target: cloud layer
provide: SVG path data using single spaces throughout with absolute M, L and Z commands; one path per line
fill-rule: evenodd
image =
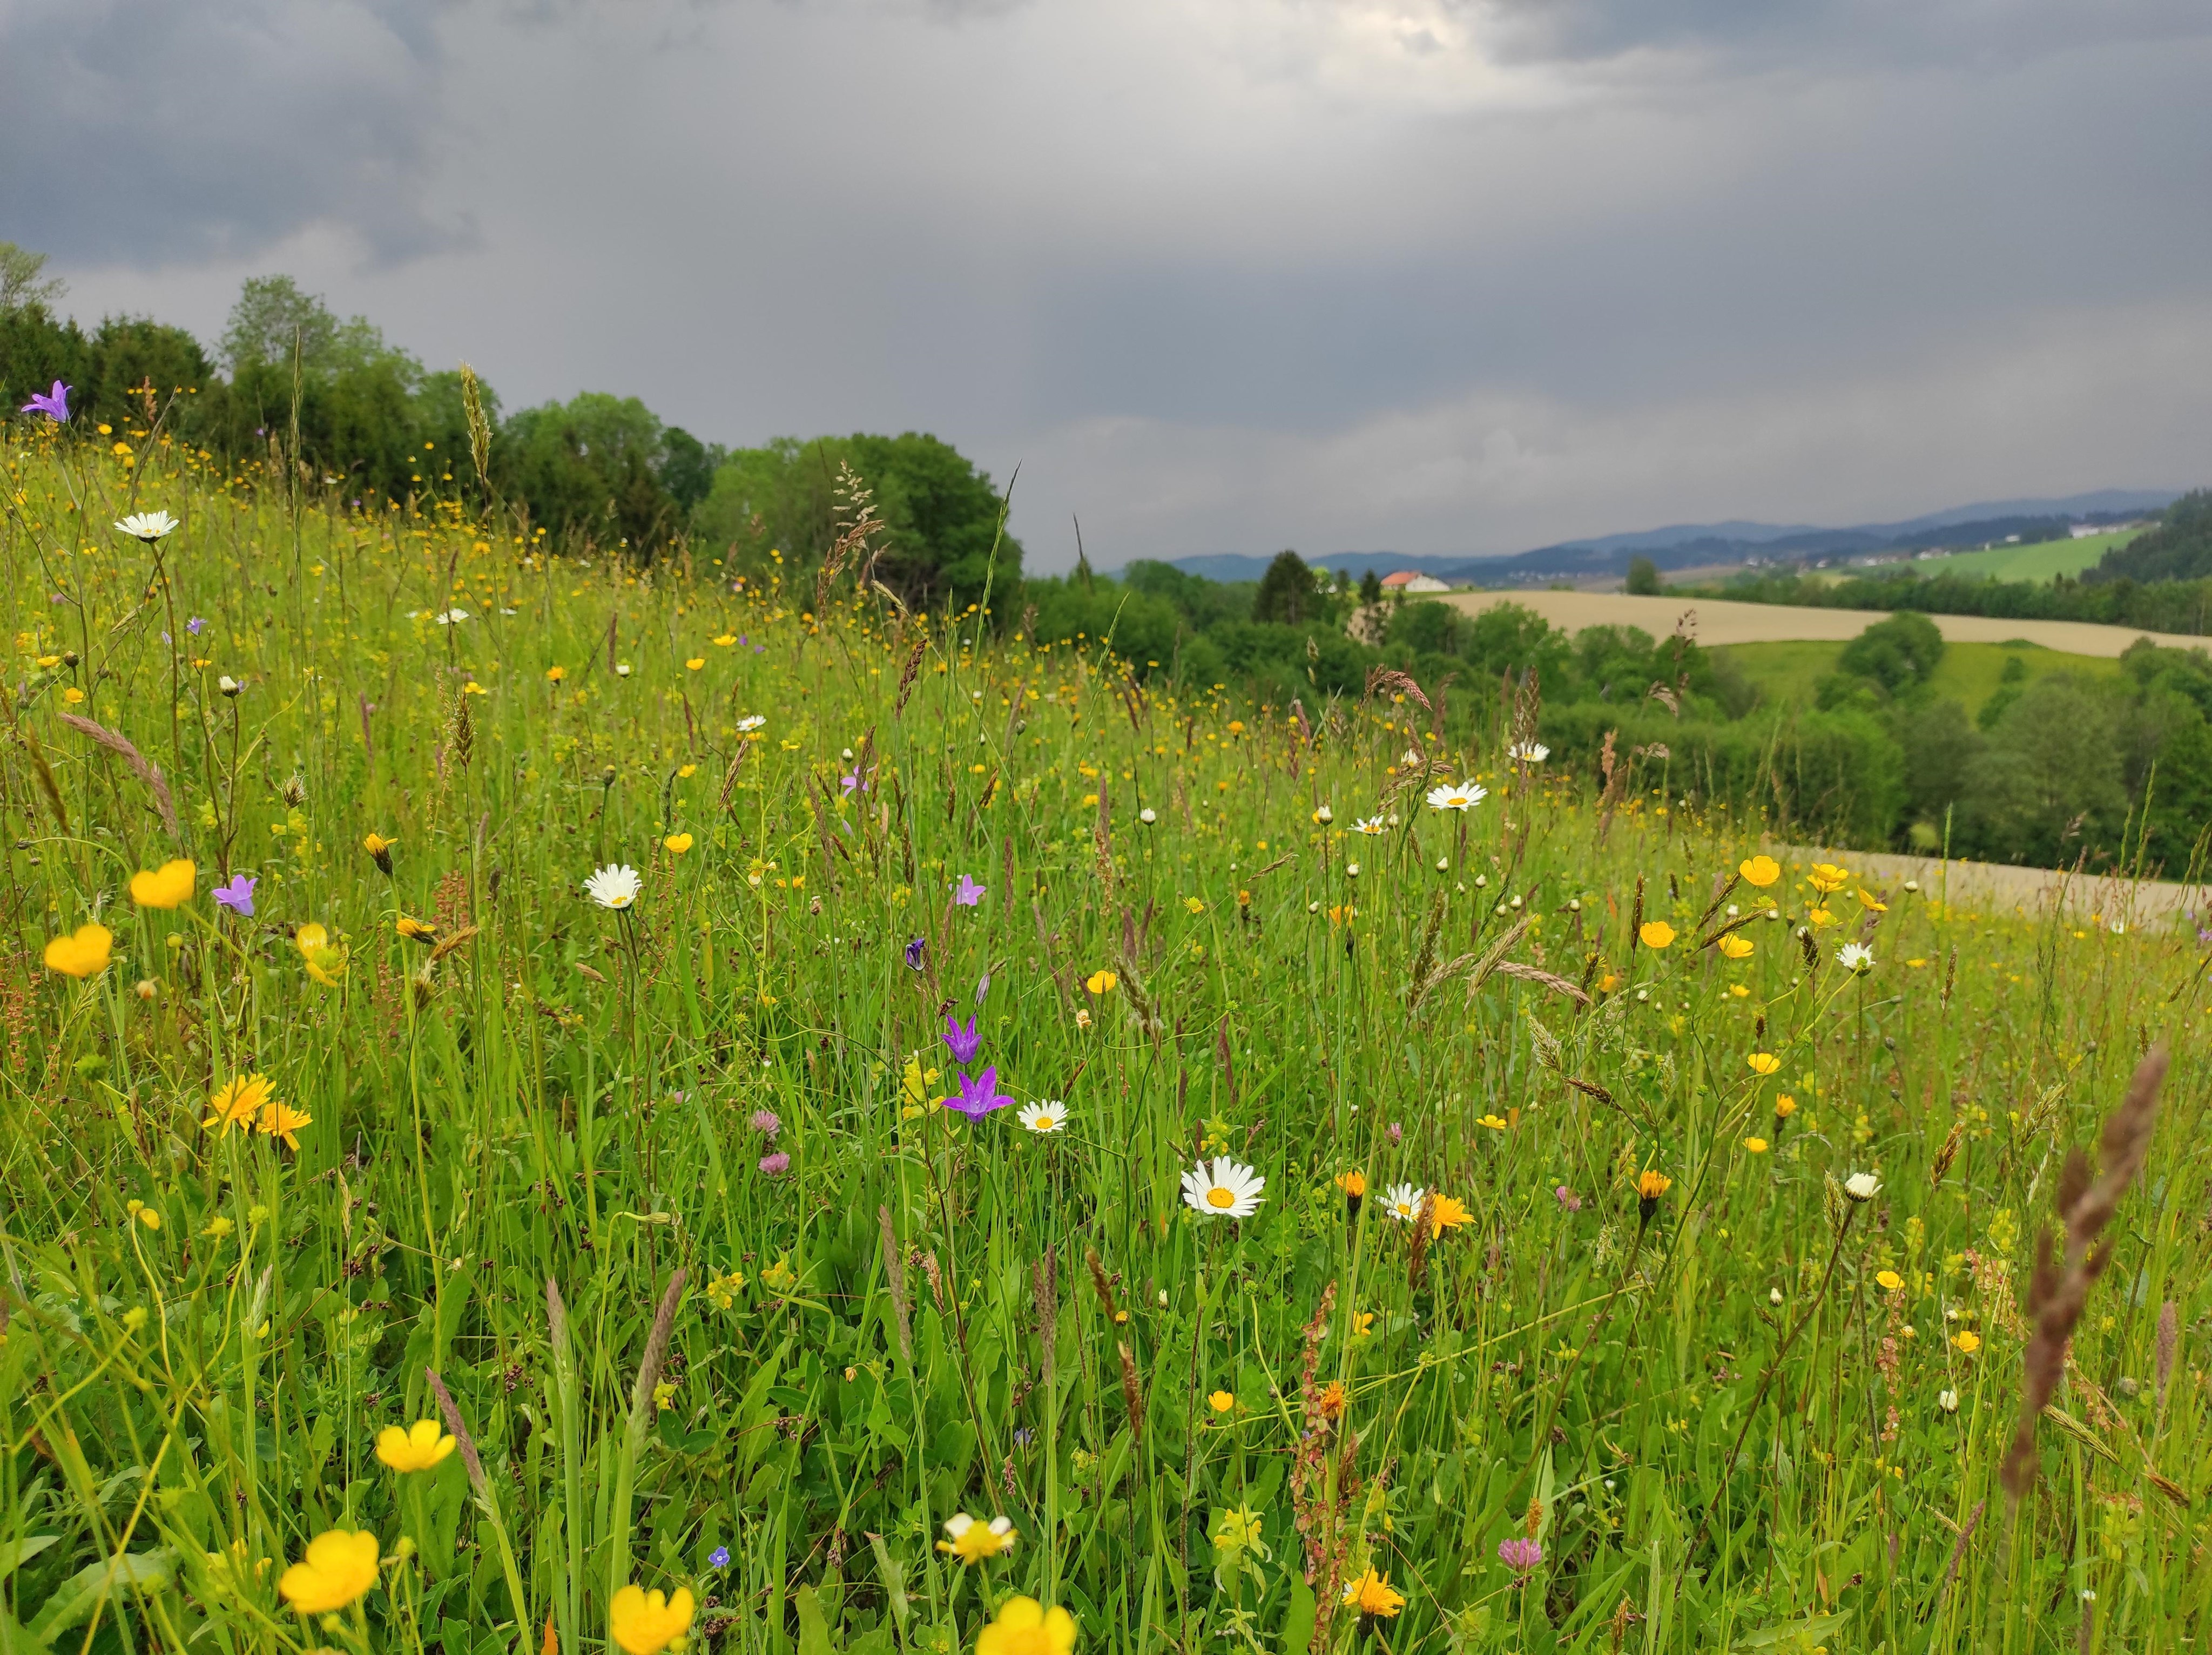
M 2087 9 L 2034 0 L 1821 0 L 1790 9 L 1710 0 L 637 0 L 633 3 L 107 0 L 64 12 L 0 0 L 0 88 L 37 137 L 0 151 L 9 236 L 53 252 L 81 307 L 155 310 L 213 335 L 240 276 L 286 268 L 435 362 L 468 355 L 514 405 L 588 387 L 629 391 L 704 436 L 735 442 L 817 430 L 928 427 L 1022 481 L 1014 519 L 1042 567 L 1072 558 L 1071 513 L 1103 560 L 1228 549 L 1494 551 L 1675 518 L 1892 518 L 1976 496 L 2198 480 L 2212 323 L 2212 217 L 2199 210 L 2212 149 L 2197 89 L 2212 79 L 2212 14 L 2155 0 Z

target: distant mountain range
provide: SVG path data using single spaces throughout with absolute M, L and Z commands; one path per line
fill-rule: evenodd
M 1359 574 L 1415 569 L 1452 582 L 1498 586 L 1624 574 L 1632 556 L 1647 555 L 1663 570 L 1764 561 L 1796 561 L 1935 548 L 1978 547 L 2017 535 L 2025 542 L 2062 537 L 2076 523 L 2120 520 L 2166 506 L 2180 490 L 2104 489 L 2063 497 L 1984 501 L 1901 521 L 1834 528 L 1741 520 L 1674 526 L 1571 541 L 1510 555 L 1407 556 L 1387 551 L 1302 554 L 1315 567 Z M 1174 567 L 1223 582 L 1257 580 L 1271 559 L 1266 556 L 1214 553 L 1171 560 Z

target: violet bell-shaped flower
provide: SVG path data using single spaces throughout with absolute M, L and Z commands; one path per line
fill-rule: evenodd
M 974 1062 L 980 1050 L 981 1042 L 975 1017 L 971 1016 L 964 1027 L 947 1013 L 945 1031 L 943 1037 L 956 1063 L 963 1066 Z
M 959 1076 L 959 1093 L 942 1100 L 943 1106 L 977 1119 L 995 1110 L 1012 1106 L 1017 1101 L 1013 1097 L 997 1093 L 996 1069 L 994 1065 L 985 1069 L 980 1076 L 972 1079 L 963 1071 Z

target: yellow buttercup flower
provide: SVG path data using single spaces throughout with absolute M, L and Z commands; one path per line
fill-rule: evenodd
M 309 1542 L 302 1561 L 290 1566 L 278 1582 L 280 1593 L 300 1614 L 312 1616 L 331 1613 L 356 1603 L 374 1585 L 379 1575 L 380 1549 L 374 1532 L 339 1530 L 326 1531 Z
M 1814 889 L 1824 895 L 1841 890 L 1852 876 L 1849 871 L 1838 865 L 1823 863 L 1815 864 L 1809 872 L 1808 878 Z
M 1644 923 L 1639 930 L 1639 937 L 1644 945 L 1656 950 L 1662 950 L 1670 946 L 1677 936 L 1672 925 L 1664 921 L 1654 920 Z
M 44 962 L 49 969 L 80 980 L 96 975 L 107 967 L 112 957 L 112 933 L 96 922 L 83 924 L 72 934 L 51 938 L 44 949 Z
M 323 924 L 313 922 L 299 926 L 295 940 L 310 977 L 327 986 L 337 986 L 348 964 L 349 951 L 343 945 L 332 943 Z
M 1740 864 L 1739 872 L 1746 882 L 1761 888 L 1770 886 L 1780 876 L 1782 870 L 1775 859 L 1762 853 L 1753 857 Z
M 1774 1106 L 1774 1113 L 1778 1118 L 1787 1118 L 1795 1112 L 1798 1106 L 1795 1098 L 1787 1093 L 1777 1096 Z
M 1074 1619 L 1064 1607 L 1055 1606 L 1047 1610 L 1037 1601 L 1024 1596 L 1009 1598 L 1000 1609 L 997 1618 L 979 1634 L 975 1655 L 1071 1655 L 1077 1637 Z
M 141 871 L 131 877 L 129 888 L 132 902 L 141 907 L 173 911 L 193 896 L 198 873 L 194 863 L 186 859 L 173 859 L 154 871 Z
M 409 1428 L 389 1426 L 379 1432 L 375 1455 L 380 1463 L 395 1470 L 404 1473 L 433 1468 L 449 1456 L 458 1446 L 456 1438 L 443 1432 L 439 1421 L 425 1419 Z
M 691 658 L 686 660 L 687 669 L 692 671 L 697 671 L 702 670 L 706 664 L 703 658 Z
M 1209 1408 L 1217 1415 L 1226 1415 L 1233 1409 L 1236 1404 L 1236 1398 L 1233 1392 L 1224 1390 L 1217 1390 L 1209 1395 L 1207 1400 Z
M 695 763 L 688 763 L 678 767 L 678 775 L 679 779 L 689 779 L 697 773 L 698 766 Z
M 1884 1290 L 1893 1293 L 1899 1291 L 1904 1286 L 1903 1278 L 1895 1271 L 1885 1269 L 1877 1272 L 1875 1280 Z
M 1117 986 L 1118 979 L 1111 971 L 1101 969 L 1090 976 L 1085 982 L 1086 990 L 1095 996 L 1102 996 L 1111 991 Z
M 1855 894 L 1865 910 L 1875 912 L 1887 912 L 1887 906 L 1864 888 L 1861 886 Z
M 1753 1136 L 1746 1137 L 1742 1142 L 1745 1149 L 1754 1155 L 1766 1153 L 1770 1147 L 1768 1141 L 1759 1137 Z
M 1953 1343 L 1962 1354 L 1971 1355 L 1980 1349 L 1983 1342 L 1978 1335 L 1971 1330 L 1962 1330 L 1954 1337 Z
M 663 840 L 664 847 L 672 855 L 681 856 L 692 848 L 695 842 L 694 836 L 686 832 L 669 835 Z
M 1721 953 L 1729 959 L 1738 960 L 1747 957 L 1753 953 L 1755 945 L 1748 939 L 1735 933 L 1722 938 L 1717 945 Z
M 679 1588 L 672 1597 L 658 1589 L 648 1593 L 634 1583 L 619 1589 L 609 1605 L 609 1629 L 615 1642 L 628 1655 L 656 1655 L 687 1632 L 694 1614 L 694 1599 L 690 1590 Z
M 234 1126 L 250 1130 L 273 1094 L 273 1083 L 258 1073 L 234 1077 L 210 1096 L 210 1114 L 202 1123 L 204 1128 L 215 1128 L 225 1134 Z
M 1782 1066 L 1781 1060 L 1771 1053 L 1762 1052 L 1757 1052 L 1748 1055 L 1747 1061 L 1749 1067 L 1756 1074 L 1761 1076 L 1770 1076 L 1778 1071 Z

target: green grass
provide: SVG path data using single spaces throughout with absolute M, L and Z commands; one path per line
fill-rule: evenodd
M 1949 642 L 1929 685 L 1936 697 L 1960 700 L 1972 715 L 1998 690 L 2008 658 L 2020 658 L 2031 679 L 2057 671 L 2090 679 L 2118 677 L 2125 671 L 2118 660 L 2052 651 L 2022 640 L 2015 643 Z M 1717 647 L 1712 653 L 1733 663 L 1759 688 L 1765 704 L 1811 703 L 1820 678 L 1834 672 L 1844 642 L 1800 640 L 1751 643 Z
M 2100 561 L 2107 549 L 2130 543 L 2142 530 L 2135 529 L 2107 534 L 1956 553 L 1936 558 L 1913 561 L 1908 567 L 1916 573 L 1928 577 L 1945 573 L 2008 581 L 2045 582 L 2059 575 L 2077 575 Z M 1868 571 L 1842 568 L 1818 572 L 1814 577 L 1829 585 Z
M 1938 906 L 1901 889 L 1877 915 L 1792 864 L 1763 897 L 1729 881 L 1755 839 L 1626 777 L 1608 821 L 1587 777 L 1500 775 L 1497 697 L 1462 694 L 1435 767 L 1486 777 L 1491 797 L 1463 816 L 1423 808 L 1413 699 L 1283 710 L 1140 687 L 1097 654 L 958 641 L 975 617 L 913 617 L 800 576 L 735 589 L 704 553 L 654 568 L 554 557 L 449 502 L 385 518 L 283 510 L 282 485 L 221 476 L 138 433 L 139 470 L 39 434 L 0 439 L 17 691 L 1 761 L 11 947 L 0 962 L 0 1647 L 93 1652 L 601 1651 L 624 1584 L 693 1595 L 696 1646 L 757 1655 L 952 1655 L 1017 1591 L 1071 1610 L 1080 1652 L 1352 1652 L 1367 1634 L 1340 1595 L 1372 1568 L 1405 1599 L 1371 1634 L 1389 1652 L 2178 1649 L 2212 1630 L 2207 1538 L 2204 988 L 2195 933 L 2071 929 Z M 2028 1496 L 2014 1512 L 1994 1479 L 2018 1413 L 2029 1262 L 2069 1143 L 2091 1143 L 2148 1039 L 2178 1050 L 2146 1177 L 2122 1202 Z M 1067 1102 L 1064 1135 L 947 1112 L 946 1012 L 969 1018 L 1006 1094 Z M 356 1604 L 302 1618 L 280 1589 L 313 1537 L 337 1527 L 375 1536 Z M 426 1369 L 448 1386 L 475 1452 L 403 1473 L 378 1462 L 378 1433 L 441 1416 Z M 1177 1185 L 1200 1152 L 1249 1162 L 1267 1182 L 1249 1217 L 1192 1212 Z M 210 1094 L 264 1075 L 297 1140 L 222 1125 Z M 956 1513 L 1011 1519 L 1012 1554 L 969 1567 L 938 1547 Z M 1466 1219 L 1422 1246 L 1387 1195 L 1401 1181 L 1451 1198 Z M 47 940 L 99 923 L 114 958 L 79 981 L 41 965 Z M 182 856 L 198 864 L 180 906 L 137 906 L 131 876 Z M 159 506 L 185 519 L 158 561 L 107 524 Z M 634 906 L 596 906 L 582 881 L 610 861 L 640 870 Z M 1694 943 L 1771 897 L 1740 961 Z M 250 920 L 209 895 L 237 874 L 256 877 Z M 1845 935 L 1875 950 L 1863 979 L 1832 963 Z M 1499 1545 L 1533 1537 L 1542 1561 L 1516 1572 Z

